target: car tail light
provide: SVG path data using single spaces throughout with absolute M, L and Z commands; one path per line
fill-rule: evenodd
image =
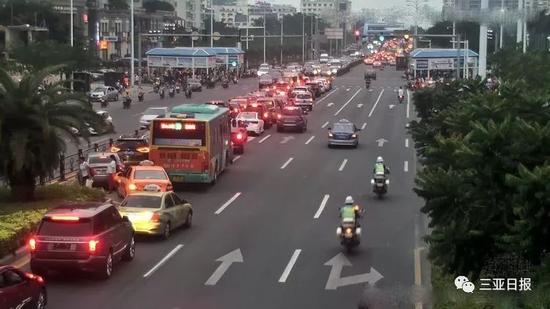
M 136 150 L 141 153 L 148 153 L 150 152 L 150 148 L 148 147 L 139 147 L 141 148 L 137 148 Z
M 240 140 L 243 138 L 242 134 L 240 133 L 239 132 L 236 136 L 237 139 Z
M 25 276 L 30 279 L 35 280 L 40 283 L 44 283 L 44 281 L 42 277 L 38 275 L 32 274 L 34 273 L 25 272 Z
M 36 239 L 34 238 L 30 238 L 28 243 L 29 245 L 29 247 L 31 251 L 35 251 L 36 249 Z
M 172 191 L 173 189 L 173 185 L 172 184 L 168 184 L 166 188 L 167 191 Z
M 161 218 L 159 213 L 157 212 L 153 212 L 151 216 L 150 221 L 155 222 L 160 222 Z
M 280 119 L 282 118 L 281 114 L 277 114 L 277 118 Z
M 138 189 L 137 188 L 136 184 L 132 183 L 131 182 L 128 186 L 128 188 L 130 191 L 134 191 Z
M 263 114 L 264 118 L 266 118 L 270 115 L 266 112 Z
M 73 216 L 51 216 L 50 219 L 54 221 L 79 221 L 79 217 Z
M 115 153 L 120 151 L 121 149 L 117 147 L 113 146 L 110 148 L 110 151 Z
M 91 253 L 95 253 L 97 248 L 97 246 L 99 242 L 98 240 L 90 240 L 88 243 L 88 248 Z

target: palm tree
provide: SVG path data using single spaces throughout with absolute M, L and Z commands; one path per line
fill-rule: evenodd
M 101 120 L 84 97 L 70 93 L 62 86 L 61 82 L 53 84 L 44 89 L 40 89 L 48 75 L 60 71 L 64 66 L 53 66 L 34 73 L 25 75 L 19 82 L 12 79 L 7 71 L 0 69 L 0 172 L 8 181 L 12 196 L 15 200 L 24 201 L 33 200 L 37 177 L 45 177 L 53 169 L 59 166 L 59 154 L 65 151 L 66 147 L 64 138 L 68 137 L 72 142 L 79 143 L 78 136 L 72 131 L 72 127 L 77 128 L 87 138 L 86 122 L 95 128 L 102 125 Z

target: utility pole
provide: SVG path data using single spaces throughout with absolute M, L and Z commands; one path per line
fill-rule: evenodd
M 70 46 L 73 47 L 74 45 L 74 19 L 73 15 L 74 7 L 74 0 L 70 0 Z
M 310 61 L 313 57 L 313 55 L 312 54 L 314 49 L 313 48 L 313 38 L 314 32 L 313 25 L 313 20 L 315 17 L 315 15 L 312 15 L 311 19 L 310 17 L 310 50 L 308 54 L 308 58 L 310 58 Z
M 504 0 L 501 0 L 501 21 L 500 25 L 499 40 L 499 49 L 502 49 L 503 47 L 503 31 L 504 33 L 503 23 L 504 5 Z
M 523 25 L 521 17 L 519 17 L 517 21 L 516 41 L 516 43 L 520 43 L 522 40 L 523 31 L 522 28 Z M 518 0 L 518 12 L 521 11 L 522 11 L 523 5 L 522 0 Z
M 130 28 L 131 47 L 131 51 L 130 58 L 131 56 L 130 67 L 130 75 L 131 73 L 130 80 L 130 89 L 133 89 L 135 81 L 135 66 L 134 61 L 135 57 L 134 50 L 135 48 L 134 41 L 134 0 L 130 0 L 131 6 L 130 5 L 131 10 L 130 15 Z
M 263 63 L 266 63 L 266 15 L 264 10 L 264 19 L 263 36 Z
M 305 63 L 305 15 L 302 11 L 302 64 Z
M 280 46 L 281 44 L 280 51 L 280 64 L 282 67 L 283 63 L 283 37 L 284 25 L 283 27 L 284 21 L 284 15 L 281 16 L 281 22 L 280 20 L 281 26 L 281 31 Z
M 479 58 L 478 73 L 483 80 L 486 76 L 487 67 L 486 69 L 487 62 L 487 32 L 488 28 L 486 20 L 484 21 L 480 24 L 479 37 Z M 488 9 L 488 0 L 481 0 L 481 10 L 483 11 Z
M 452 30 L 453 38 L 456 34 L 456 21 L 453 21 L 452 28 Z M 456 47 L 456 43 L 457 42 L 453 41 L 453 49 L 457 48 Z

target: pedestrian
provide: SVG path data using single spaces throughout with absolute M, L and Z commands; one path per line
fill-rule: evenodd
M 108 185 L 108 189 L 109 193 L 112 193 L 116 188 L 116 183 L 115 179 L 117 171 L 117 163 L 116 158 L 114 155 L 110 155 L 111 160 L 107 166 Z
M 80 157 L 79 160 L 80 183 L 82 186 L 86 186 L 86 183 L 89 178 L 90 180 L 90 168 L 88 164 L 85 160 L 84 157 Z

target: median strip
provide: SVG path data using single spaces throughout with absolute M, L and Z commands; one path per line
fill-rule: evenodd
M 219 214 L 233 202 L 241 195 L 241 192 L 238 192 L 232 197 L 217 210 L 216 210 L 215 214 L 217 215 Z
M 176 253 L 183 247 L 183 244 L 179 244 L 171 251 L 152 268 L 146 273 L 143 276 L 143 278 L 146 278 L 153 274 L 154 272 L 164 264 Z

